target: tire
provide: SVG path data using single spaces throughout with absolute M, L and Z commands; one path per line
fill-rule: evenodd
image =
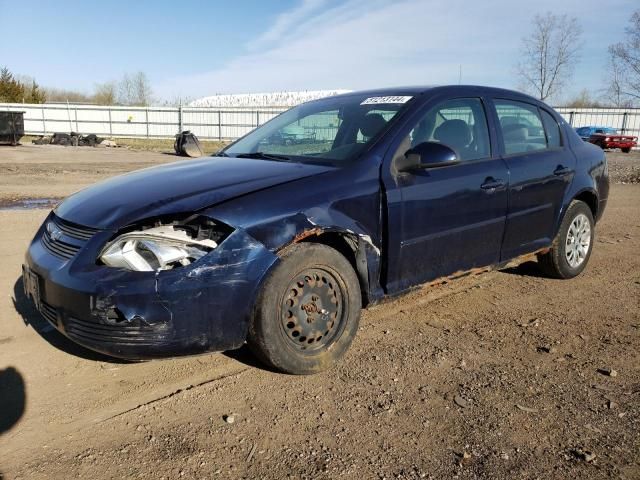
M 624 153 L 630 153 L 631 149 L 632 148 L 623 148 L 620 150 Z
M 587 265 L 593 248 L 595 228 L 592 212 L 588 205 L 581 201 L 573 200 L 569 206 L 564 216 L 562 223 L 549 252 L 538 256 L 538 261 L 541 268 L 547 275 L 553 278 L 566 279 L 572 278 L 580 274 Z
M 358 329 L 362 302 L 358 278 L 348 260 L 336 250 L 322 244 L 303 243 L 290 246 L 281 256 L 281 261 L 263 283 L 254 308 L 254 313 L 249 330 L 248 345 L 257 357 L 265 363 L 281 371 L 292 374 L 312 374 L 328 369 L 342 357 L 350 345 Z

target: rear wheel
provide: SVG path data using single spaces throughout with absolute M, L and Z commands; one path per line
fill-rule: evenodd
M 549 252 L 538 256 L 539 265 L 545 273 L 552 277 L 565 279 L 572 278 L 580 274 L 586 266 L 591 254 L 594 238 L 594 224 L 593 215 L 588 205 L 581 201 L 573 201 L 569 206 L 566 212 L 561 226 Z
M 630 147 L 626 147 L 628 148 L 623 148 L 620 150 L 624 153 L 630 153 L 631 149 Z
M 336 250 L 322 244 L 302 243 L 288 248 L 281 258 L 281 262 L 265 281 L 258 297 L 249 333 L 248 343 L 253 352 L 264 362 L 284 372 L 295 374 L 311 374 L 330 368 L 348 349 L 358 328 L 361 306 L 361 294 L 357 277 L 348 260 Z

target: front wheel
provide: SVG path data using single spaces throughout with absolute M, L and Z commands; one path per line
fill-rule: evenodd
M 563 221 L 550 249 L 547 253 L 538 256 L 538 262 L 543 271 L 551 277 L 565 279 L 572 278 L 580 274 L 586 266 L 590 257 L 594 240 L 594 224 L 593 215 L 588 205 L 581 201 L 573 201 L 569 206 L 565 214 Z
M 361 310 L 361 295 L 358 279 L 349 261 L 336 250 L 322 244 L 302 243 L 291 246 L 282 254 L 280 262 L 265 281 L 258 296 L 248 338 L 249 347 L 264 362 L 283 372 L 295 374 L 310 374 L 328 369 L 342 357 L 350 345 L 357 331 Z
M 624 153 L 630 153 L 631 149 L 630 147 L 626 147 L 628 148 L 623 148 L 620 150 Z

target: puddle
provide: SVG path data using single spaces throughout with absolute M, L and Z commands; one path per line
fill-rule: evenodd
M 63 198 L 23 198 L 21 199 L 0 199 L 0 211 L 7 210 L 19 210 L 42 209 L 51 209 L 60 202 Z

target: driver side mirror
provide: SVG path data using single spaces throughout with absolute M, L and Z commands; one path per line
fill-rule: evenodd
M 418 169 L 442 167 L 459 164 L 460 160 L 454 150 L 444 144 L 433 142 L 423 142 L 413 147 L 405 153 L 405 160 L 400 171 L 409 171 Z

